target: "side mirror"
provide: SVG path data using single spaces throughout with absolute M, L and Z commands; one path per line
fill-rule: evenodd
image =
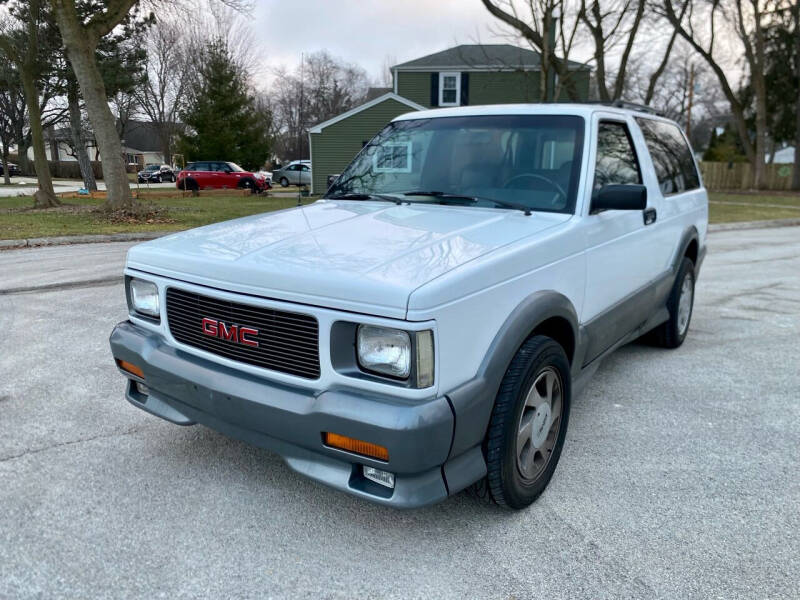
M 595 213 L 602 210 L 644 210 L 647 205 L 647 189 L 644 185 L 638 184 L 612 184 L 606 185 L 595 191 L 592 195 L 591 208 L 590 213 Z

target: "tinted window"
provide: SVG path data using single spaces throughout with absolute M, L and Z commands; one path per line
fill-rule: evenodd
M 196 170 L 196 163 L 188 163 L 184 168 L 185 170 L 190 171 Z
M 612 184 L 642 184 L 639 166 L 636 154 L 625 124 L 614 122 L 600 122 L 598 129 L 598 135 L 594 185 L 594 189 L 598 189 L 605 185 Z
M 680 130 L 675 124 L 643 118 L 636 118 L 637 122 L 642 130 L 654 166 L 661 191 L 665 195 L 680 193 L 689 190 L 698 188 L 700 184 L 698 175 L 690 148 Z
M 212 170 L 210 167 L 209 163 L 202 162 L 198 162 L 197 164 L 196 162 L 193 170 L 202 172 L 206 172 Z
M 393 195 L 413 203 L 438 202 L 437 195 L 459 195 L 467 206 L 509 208 L 492 200 L 510 202 L 536 210 L 552 212 L 572 212 L 578 187 L 585 122 L 581 117 L 562 115 L 481 115 L 405 120 L 393 122 L 377 135 L 342 173 L 327 193 L 326 198 L 347 194 L 370 194 Z M 422 195 L 408 193 L 415 191 L 436 192 Z

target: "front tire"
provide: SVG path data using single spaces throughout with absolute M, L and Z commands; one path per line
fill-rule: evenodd
M 684 256 L 667 302 L 667 306 L 670 316 L 668 320 L 653 331 L 653 338 L 656 344 L 662 347 L 672 349 L 681 346 L 685 339 L 689 329 L 693 308 L 695 281 L 695 272 L 694 263 L 688 258 Z
M 288 179 L 286 177 L 282 177 L 279 182 L 282 187 L 288 187 L 289 183 Z
M 249 190 L 251 194 L 256 194 L 255 183 L 250 179 L 244 179 L 239 181 L 238 188 L 245 190 Z
M 498 505 L 521 510 L 534 502 L 547 486 L 557 466 L 567 430 L 571 398 L 571 384 L 569 363 L 563 348 L 551 338 L 544 336 L 534 336 L 525 342 L 514 357 L 502 381 L 491 417 L 485 448 L 487 463 L 487 485 L 492 498 Z

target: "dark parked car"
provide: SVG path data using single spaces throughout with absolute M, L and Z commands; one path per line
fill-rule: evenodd
M 260 174 L 246 171 L 233 162 L 217 161 L 198 161 L 189 164 L 177 174 L 177 188 L 185 190 L 214 189 L 249 189 L 256 193 L 269 189 L 270 185 L 266 178 Z
M 21 175 L 21 171 L 17 165 L 9 162 L 8 164 L 9 170 L 9 175 L 13 176 L 17 176 Z M 0 175 L 4 175 L 4 170 L 1 162 L 0 165 Z
M 138 182 L 143 183 L 147 182 L 154 183 L 160 183 L 164 181 L 172 182 L 176 181 L 176 177 L 171 167 L 164 165 L 153 164 L 147 166 L 142 170 L 137 173 Z

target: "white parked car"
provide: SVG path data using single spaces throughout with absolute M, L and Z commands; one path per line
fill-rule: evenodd
M 689 330 L 696 282 L 706 250 L 707 196 L 685 135 L 675 123 L 645 112 L 601 105 L 539 104 L 454 108 L 418 112 L 398 117 L 370 142 L 319 201 L 310 205 L 207 226 L 140 244 L 129 251 L 125 273 L 130 316 L 111 333 L 111 350 L 127 383 L 126 398 L 135 406 L 180 425 L 199 423 L 280 453 L 293 469 L 336 488 L 378 503 L 414 508 L 439 501 L 475 483 L 499 504 L 520 509 L 539 497 L 553 475 L 565 440 L 572 399 L 603 358 L 620 346 L 645 334 L 666 348 L 680 347 Z

